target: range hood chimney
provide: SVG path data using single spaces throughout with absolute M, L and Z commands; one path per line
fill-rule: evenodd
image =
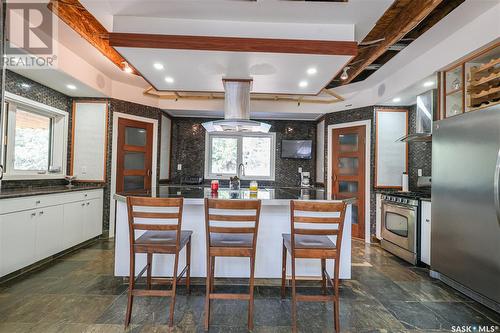
M 417 96 L 416 101 L 416 132 L 412 134 L 407 135 L 397 140 L 401 142 L 427 142 L 432 141 L 432 127 L 434 115 L 434 111 L 437 107 L 436 102 L 437 90 L 434 89 Z
M 223 79 L 225 93 L 224 108 L 224 120 L 212 121 L 201 124 L 209 132 L 262 132 L 267 133 L 272 125 L 250 120 L 250 112 L 249 108 L 250 104 L 250 93 L 252 81 L 251 79 Z

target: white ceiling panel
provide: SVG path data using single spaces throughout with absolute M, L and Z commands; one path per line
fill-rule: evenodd
M 316 94 L 325 86 L 350 58 L 350 56 L 311 55 L 264 53 L 179 50 L 118 47 L 116 48 L 157 90 L 209 92 L 223 92 L 222 78 L 253 78 L 252 92 L 257 93 L 290 94 Z M 161 71 L 154 67 L 155 62 L 161 64 L 165 67 Z M 308 69 L 316 69 L 316 74 L 308 74 Z M 173 79 L 167 82 L 166 77 Z

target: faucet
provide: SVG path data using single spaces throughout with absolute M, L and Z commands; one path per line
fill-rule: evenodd
M 241 163 L 238 165 L 237 172 L 237 176 L 240 180 L 241 178 L 241 176 L 245 176 L 245 167 L 243 163 Z

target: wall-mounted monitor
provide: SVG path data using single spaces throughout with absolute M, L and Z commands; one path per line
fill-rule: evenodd
M 312 140 L 282 140 L 281 149 L 281 158 L 304 159 L 312 159 Z

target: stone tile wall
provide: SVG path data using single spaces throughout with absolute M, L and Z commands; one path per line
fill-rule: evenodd
M 272 125 L 270 131 L 276 133 L 276 157 L 275 182 L 258 182 L 266 186 L 298 186 L 300 182 L 300 177 L 298 173 L 298 168 L 302 166 L 303 170 L 311 172 L 312 179 L 315 179 L 315 153 L 316 123 L 312 121 L 292 121 L 270 120 L 261 120 Z M 182 178 L 188 176 L 204 176 L 205 156 L 205 130 L 201 123 L 214 119 L 192 118 L 173 118 L 172 127 L 172 138 L 171 183 L 179 184 Z M 284 139 L 302 139 L 313 140 L 313 156 L 311 160 L 286 159 L 281 158 L 281 141 Z M 177 165 L 182 163 L 182 171 L 177 171 Z

